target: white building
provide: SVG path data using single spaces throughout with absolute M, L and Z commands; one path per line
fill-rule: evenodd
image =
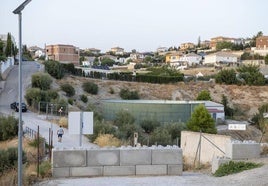
M 210 54 L 205 56 L 205 58 L 203 64 L 213 64 L 213 65 L 221 63 L 237 63 L 238 61 L 238 56 L 231 53 L 225 52 L 218 52 L 216 53 Z
M 180 61 L 186 61 L 190 67 L 191 66 L 197 64 L 199 64 L 201 62 L 202 58 L 201 56 L 194 53 L 191 53 L 184 55 L 181 57 L 180 56 Z

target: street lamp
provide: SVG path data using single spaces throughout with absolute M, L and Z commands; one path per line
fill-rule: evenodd
M 18 75 L 19 81 L 19 121 L 18 140 L 18 186 L 21 186 L 22 184 L 22 130 L 22 111 L 21 107 L 22 101 L 22 62 L 22 36 L 21 29 L 22 11 L 31 0 L 25 0 L 22 4 L 13 11 L 14 14 L 18 14 L 19 28 L 19 77 Z

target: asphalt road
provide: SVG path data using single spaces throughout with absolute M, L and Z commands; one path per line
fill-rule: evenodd
M 22 115 L 23 127 L 23 131 L 27 127 L 37 132 L 38 125 L 41 136 L 45 137 L 48 143 L 49 139 L 49 129 L 51 128 L 53 131 L 53 144 L 54 148 L 68 148 L 79 147 L 79 135 L 75 135 L 69 134 L 68 130 L 64 129 L 65 132 L 62 143 L 57 142 L 57 137 L 56 132 L 59 127 L 57 124 L 49 122 L 46 115 L 38 115 L 38 113 L 34 113 L 29 110 L 27 112 L 23 112 Z M 6 80 L 5 87 L 2 91 L 0 95 L 0 114 L 9 115 L 13 115 L 18 118 L 20 114 L 16 112 L 10 108 L 10 103 L 18 100 L 19 91 L 18 90 L 18 72 L 19 66 L 15 65 L 12 69 L 8 75 Z M 43 65 L 42 65 L 37 62 L 31 62 L 27 61 L 22 63 L 22 101 L 25 102 L 24 96 L 27 89 L 31 87 L 31 75 L 39 71 L 43 71 L 44 69 Z M 82 141 L 82 147 L 92 147 L 97 146 L 93 144 L 88 142 L 87 138 L 83 136 Z

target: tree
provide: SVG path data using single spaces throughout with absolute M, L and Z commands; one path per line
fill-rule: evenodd
M 198 49 L 201 45 L 201 39 L 199 35 L 197 45 Z
M 197 100 L 207 100 L 211 101 L 212 100 L 210 95 L 209 91 L 205 90 L 203 90 L 200 92 L 199 93 L 196 99 Z
M 145 133 L 148 133 L 149 134 L 154 131 L 154 129 L 160 126 L 160 122 L 152 120 L 143 120 L 140 124 L 140 126 L 144 129 Z
M 234 110 L 228 106 L 228 101 L 227 97 L 223 94 L 222 95 L 222 101 L 221 101 L 224 107 L 224 111 L 226 116 L 232 117 L 234 113 Z
M 103 66 L 107 66 L 105 65 L 109 66 L 113 66 L 114 63 L 115 65 L 115 61 L 109 58 L 105 58 L 101 60 L 101 65 Z
M 7 57 L 11 57 L 12 53 L 12 45 L 11 34 L 9 33 L 8 32 L 7 39 L 5 50 L 5 54 Z
M 261 36 L 263 36 L 262 30 L 261 32 L 260 30 L 257 34 L 252 37 L 252 40 L 250 44 L 251 47 L 256 47 L 256 39 Z
M 201 104 L 196 107 L 195 106 L 194 112 L 193 112 L 191 117 L 187 123 L 187 129 L 197 132 L 201 131 L 202 132 L 215 134 L 217 131 L 215 126 L 215 122 L 211 116 L 208 111 L 203 104 Z
M 215 79 L 216 83 L 220 83 L 220 84 L 224 83 L 228 85 L 232 84 L 236 84 L 237 82 L 236 73 L 234 69 L 223 69 L 225 70 L 221 70 L 216 76 Z
M 233 43 L 224 41 L 223 42 L 219 42 L 216 44 L 216 48 L 217 50 L 228 49 L 232 49 L 233 45 Z
M 264 76 L 259 70 L 259 66 L 253 65 L 244 65 L 240 67 L 236 70 L 239 72 L 239 78 L 243 79 L 247 85 L 254 85 L 256 86 L 265 85 L 265 80 Z
M 267 129 L 268 123 L 268 119 L 264 117 L 264 114 L 268 112 L 268 104 L 266 104 L 262 105 L 262 106 L 258 108 L 259 113 L 255 114 L 251 120 L 258 126 L 262 133 L 262 135 L 260 141 L 261 143 L 264 134 L 265 134 Z
M 42 90 L 46 90 L 50 89 L 50 86 L 52 82 L 52 79 L 50 75 L 46 73 L 43 73 L 39 72 L 32 75 L 32 88 L 40 88 Z
M 49 61 L 45 61 L 44 66 L 45 64 L 45 71 L 49 73 L 52 76 L 57 79 L 61 79 L 64 75 L 62 66 L 58 61 L 54 61 L 50 60 Z
M 268 65 L 268 54 L 267 54 L 264 59 L 265 60 L 265 64 Z

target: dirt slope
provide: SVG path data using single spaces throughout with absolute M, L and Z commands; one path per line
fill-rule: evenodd
M 98 95 L 93 95 L 87 94 L 91 101 L 98 102 L 102 99 L 120 99 L 119 93 L 122 88 L 126 88 L 138 91 L 141 99 L 147 99 L 151 100 L 155 99 L 178 100 L 195 100 L 199 92 L 203 90 L 208 90 L 214 102 L 221 102 L 223 93 L 226 97 L 227 96 L 230 106 L 237 109 L 241 114 L 241 119 L 249 119 L 252 115 L 258 111 L 258 107 L 263 104 L 268 102 L 268 86 L 248 86 L 226 85 L 215 84 L 214 82 L 191 82 L 187 83 L 181 82 L 174 84 L 154 84 L 146 83 L 126 82 L 122 81 L 102 80 L 93 79 L 80 77 L 69 76 L 65 78 L 57 81 L 58 84 L 65 83 L 70 83 L 76 90 L 76 94 L 77 100 L 79 95 L 86 94 L 82 88 L 82 83 L 86 81 L 90 81 L 98 84 L 99 90 Z M 115 91 L 112 95 L 111 90 Z

